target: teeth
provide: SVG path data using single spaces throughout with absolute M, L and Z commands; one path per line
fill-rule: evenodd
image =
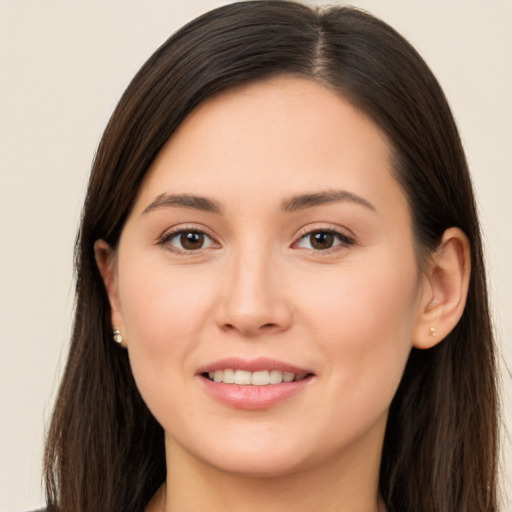
M 223 373 L 222 382 L 227 383 L 234 383 L 235 381 L 235 374 L 234 370 L 228 369 L 227 369 L 222 372 Z
M 308 375 L 305 373 L 296 374 L 291 372 L 282 372 L 278 370 L 266 370 L 254 372 L 251 372 L 243 370 L 225 369 L 226 370 L 217 370 L 209 372 L 208 375 L 209 379 L 215 382 L 231 384 L 260 386 L 278 384 L 283 382 L 287 383 L 304 379 Z
M 272 384 L 278 384 L 282 382 L 283 378 L 283 374 L 281 371 L 275 370 L 271 370 L 270 372 L 269 379 L 269 383 Z
M 242 370 L 236 370 L 234 376 L 234 383 L 240 385 L 250 385 L 251 383 L 251 372 Z
M 252 373 L 251 380 L 251 384 L 256 386 L 267 385 L 270 383 L 270 378 L 269 371 L 264 370 L 266 371 L 260 371 Z

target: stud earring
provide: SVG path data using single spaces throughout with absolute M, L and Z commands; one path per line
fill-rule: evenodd
M 429 331 L 431 336 L 434 337 L 438 336 L 437 335 L 436 329 L 434 327 L 430 327 Z
M 117 329 L 116 329 L 112 331 L 113 341 L 117 343 L 117 344 L 121 344 L 123 340 L 123 338 L 119 330 Z

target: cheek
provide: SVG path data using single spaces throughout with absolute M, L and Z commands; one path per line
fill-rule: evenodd
M 204 326 L 210 304 L 208 297 L 208 284 L 201 276 L 192 274 L 182 267 L 177 271 L 158 263 L 141 264 L 135 260 L 135 254 L 133 260 L 127 257 L 122 263 L 125 267 L 120 269 L 120 275 L 124 277 L 119 283 L 119 289 L 126 341 L 133 373 L 138 386 L 149 406 L 153 400 L 152 395 L 160 394 L 163 386 L 178 387 L 182 384 L 177 378 L 183 368 L 188 368 L 187 364 L 197 347 L 200 333 Z M 188 374 L 193 375 L 192 369 Z
M 377 402 L 390 401 L 396 390 L 412 346 L 412 339 L 418 303 L 418 281 L 414 258 L 411 262 L 387 267 L 383 264 L 343 270 L 329 279 L 321 289 L 319 280 L 310 285 L 318 287 L 316 293 L 303 295 L 309 299 L 303 305 L 304 311 L 315 312 L 307 316 L 317 335 L 315 339 L 319 349 L 329 359 L 332 382 L 356 403 L 374 397 Z
M 176 269 L 161 263 L 150 262 L 142 264 L 136 262 L 135 257 L 126 259 L 120 273 L 123 277 L 119 284 L 122 312 L 127 336 L 135 343 L 149 344 L 154 349 L 165 349 L 173 338 L 186 338 L 196 330 L 204 315 L 204 310 L 208 303 L 208 284 L 197 271 L 193 272 L 183 267 Z

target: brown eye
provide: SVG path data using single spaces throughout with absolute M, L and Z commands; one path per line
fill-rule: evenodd
M 180 234 L 180 243 L 183 249 L 188 250 L 196 250 L 202 248 L 204 244 L 205 237 L 203 233 L 194 231 L 185 231 Z
M 323 250 L 331 248 L 334 244 L 335 238 L 333 234 L 329 232 L 323 231 L 312 232 L 309 236 L 311 247 L 316 250 Z
M 204 232 L 197 230 L 184 229 L 170 233 L 163 237 L 160 243 L 161 245 L 165 246 L 175 252 L 188 252 L 199 251 L 203 249 L 218 247 L 215 241 Z
M 313 250 L 318 252 L 327 251 L 330 249 L 342 248 L 350 246 L 355 243 L 354 239 L 338 231 L 327 229 L 318 229 L 309 232 L 301 237 L 294 245 L 295 247 Z

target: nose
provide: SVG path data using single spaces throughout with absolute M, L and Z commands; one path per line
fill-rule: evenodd
M 292 310 L 291 305 L 287 299 L 283 275 L 279 265 L 267 254 L 253 252 L 249 255 L 234 257 L 235 261 L 228 264 L 221 278 L 221 298 L 217 310 L 217 324 L 223 331 L 235 331 L 247 337 L 255 337 L 265 334 L 279 333 L 289 328 L 292 321 Z

